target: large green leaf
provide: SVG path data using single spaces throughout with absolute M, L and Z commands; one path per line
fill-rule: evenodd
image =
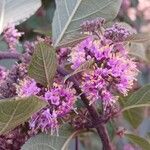
M 128 39 L 127 37 L 125 41 L 134 42 L 138 43 L 143 42 L 141 43 L 148 41 L 150 41 L 150 33 L 136 33 L 138 34 L 133 34 L 128 37 Z
M 128 134 L 130 133 L 124 135 L 129 139 L 127 140 L 129 140 L 133 143 L 137 145 L 141 148 L 143 149 L 141 150 L 149 150 L 150 148 L 150 143 L 145 139 L 136 135 L 132 134 Z
M 150 106 L 150 85 L 145 85 L 147 86 L 144 86 L 137 91 L 132 94 L 129 98 L 125 106 L 122 110 L 122 112 L 133 108 L 143 107 L 147 107 Z
M 23 123 L 35 113 L 41 109 L 46 106 L 47 103 L 44 101 L 35 96 L 30 96 L 32 97 L 24 98 L 18 98 L 6 99 L 0 100 L 0 134 L 3 134 L 13 129 L 19 125 Z
M 53 81 L 53 79 L 56 73 L 57 67 L 57 62 L 55 50 L 51 47 L 44 43 L 39 43 L 36 47 L 34 54 L 33 54 L 31 62 L 29 66 L 28 72 L 30 77 L 34 78 L 36 81 L 36 82 L 41 84 L 46 87 L 49 87 Z
M 129 125 L 133 125 L 131 126 L 136 129 L 136 127 L 137 129 L 142 122 L 144 117 L 143 109 L 139 108 L 133 108 L 135 109 L 131 109 L 123 112 L 123 115 L 126 120 L 131 124 Z
M 60 42 L 58 46 L 56 46 L 57 48 L 66 47 L 73 47 L 88 37 L 89 37 L 89 34 L 82 33 L 82 34 L 78 32 L 74 32 L 76 33 L 69 34 L 65 37 L 63 38 L 61 42 Z
M 26 142 L 23 146 L 21 150 L 65 150 L 66 147 L 70 141 L 78 132 L 79 131 L 73 132 L 72 131 L 72 130 L 65 127 L 59 129 L 59 135 L 42 134 L 36 135 L 38 136 L 33 137 Z
M 133 128 L 136 128 L 142 123 L 144 114 L 143 113 L 143 108 L 132 108 L 134 109 L 130 109 L 123 112 L 123 115 L 124 119 L 128 121 Z M 126 107 L 126 103 L 128 103 L 129 97 L 130 96 L 123 98 L 120 97 L 119 103 L 120 102 L 122 108 Z
M 127 52 L 131 55 L 136 56 L 136 57 L 141 59 L 142 60 L 146 61 L 147 63 L 149 61 L 146 53 L 146 49 L 144 45 L 142 44 L 144 43 L 137 43 L 131 42 L 130 44 L 126 45 L 126 47 L 129 52 Z
M 69 40 L 68 36 L 73 35 L 76 31 L 80 31 L 80 26 L 84 21 L 88 20 L 92 20 L 98 17 L 101 17 L 106 19 L 106 21 L 108 21 L 113 20 L 116 16 L 119 10 L 122 0 L 56 0 L 56 9 L 53 20 L 52 27 L 52 32 L 53 36 L 54 46 L 57 47 L 61 45 L 61 41 L 65 39 Z M 78 40 L 78 38 L 82 38 L 79 36 L 78 37 L 76 40 Z M 72 37 L 71 40 L 73 40 Z
M 24 21 L 36 12 L 37 10 L 41 5 L 41 0 L 27 0 L 29 1 L 25 0 L 0 0 L 0 35 L 3 30 L 9 23 L 18 24 Z

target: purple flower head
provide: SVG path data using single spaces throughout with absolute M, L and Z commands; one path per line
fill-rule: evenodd
M 42 42 L 43 42 L 48 45 L 51 45 L 52 44 L 52 40 L 51 37 L 46 36 L 46 37 L 43 38 L 39 36 L 37 36 L 37 42 L 41 43 Z
M 45 99 L 49 102 L 50 106 L 52 105 L 54 109 L 58 116 L 62 116 L 61 117 L 68 113 L 72 110 L 74 110 L 74 104 L 76 100 L 75 91 L 75 90 L 70 87 L 65 86 L 55 83 L 54 84 L 53 88 L 45 93 Z
M 87 60 L 85 59 L 90 59 L 91 57 L 90 55 L 86 55 L 87 51 L 91 49 L 92 43 L 92 39 L 94 38 L 90 37 L 86 39 L 79 44 L 75 47 L 74 47 L 69 56 L 70 56 L 68 60 L 69 62 L 73 62 L 71 68 L 75 70 L 76 69 L 82 64 Z
M 49 104 L 48 106 L 36 114 L 30 119 L 29 124 L 32 131 L 36 133 L 39 131 L 46 132 L 51 131 L 51 134 L 53 134 L 56 132 L 58 135 L 58 130 L 59 126 L 58 119 L 63 117 L 67 114 L 72 110 L 74 110 L 74 104 L 76 100 L 75 92 L 74 89 L 72 89 L 70 85 L 66 86 L 66 85 L 54 83 L 52 88 L 46 92 L 45 93 L 44 98 Z
M 8 70 L 7 72 L 5 68 L 0 66 L 0 83 L 4 80 L 6 79 L 8 72 Z
M 0 135 L 0 150 L 20 150 L 22 146 L 30 137 L 30 134 L 29 136 L 28 131 L 23 130 L 22 126 L 20 126 L 18 127 L 12 131 L 11 131 L 8 133 L 4 135 Z
M 35 133 L 39 131 L 40 131 L 48 133 L 50 130 L 52 135 L 53 134 L 56 132 L 58 135 L 58 131 L 59 125 L 57 119 L 57 113 L 54 111 L 51 113 L 49 108 L 48 108 L 41 110 L 41 111 L 32 117 L 29 122 L 30 129 L 34 132 L 32 133 Z
M 105 38 L 108 39 L 112 40 L 114 42 L 122 42 L 123 41 L 131 34 L 128 29 L 125 28 L 118 24 L 116 24 L 111 27 L 106 29 L 104 35 Z
M 59 91 L 58 89 L 52 89 L 51 91 L 47 91 L 45 94 L 45 99 L 49 101 L 50 101 L 51 104 L 54 105 L 58 106 L 60 104 L 60 100 Z
M 104 109 L 109 105 L 111 105 L 117 101 L 118 97 L 117 95 L 120 94 L 127 95 L 128 91 L 132 88 L 133 84 L 133 83 L 136 79 L 135 78 L 138 73 L 138 71 L 136 67 L 136 64 L 133 59 L 128 56 L 128 52 L 125 49 L 123 44 L 119 43 L 114 44 L 109 40 L 106 39 L 98 40 L 90 38 L 84 41 L 72 50 L 71 55 L 71 59 L 69 60 L 73 63 L 72 68 L 76 69 L 77 65 L 78 67 L 90 57 L 95 59 L 95 63 L 93 67 L 90 71 L 84 72 L 82 75 L 81 85 L 82 91 L 86 94 L 90 101 L 89 103 L 91 104 L 96 101 L 99 100 L 104 104 Z M 74 54 L 78 54 L 78 52 L 82 52 L 85 54 L 83 55 L 78 55 L 75 60 L 74 58 Z M 88 42 L 86 41 L 89 40 L 89 42 L 85 48 L 82 48 L 84 43 Z M 84 61 L 79 63 L 77 62 L 81 60 L 83 60 Z
M 23 97 L 28 97 L 29 96 L 38 94 L 40 92 L 40 88 L 38 88 L 34 79 L 26 78 L 24 80 L 20 80 L 18 85 L 16 85 L 16 92 L 18 96 Z
M 84 32 L 93 32 L 98 30 L 104 25 L 105 21 L 105 19 L 103 18 L 97 18 L 97 19 L 89 21 L 86 21 L 81 24 L 81 27 Z
M 29 54 L 33 54 L 35 48 L 36 42 L 32 42 L 26 41 L 23 46 L 24 46 L 25 52 L 28 52 Z
M 8 69 L 4 80 L 1 80 L 0 93 L 0 97 L 3 98 L 8 98 L 16 96 L 17 92 L 16 94 L 16 84 L 18 84 L 18 80 L 23 80 L 27 75 L 27 64 L 21 63 L 19 64 L 17 64 L 13 65 L 11 69 L 9 71 Z
M 5 29 L 3 33 L 3 37 L 6 42 L 8 45 L 9 49 L 13 51 L 16 50 L 16 45 L 18 44 L 19 40 L 19 38 L 25 33 L 21 32 L 17 32 L 19 31 L 16 29 L 15 30 L 15 26 L 11 24 L 12 25 L 10 25 Z
M 65 63 L 66 59 L 70 52 L 70 49 L 68 48 L 60 48 L 59 50 L 58 48 L 57 55 L 59 62 L 59 64 L 61 64 Z

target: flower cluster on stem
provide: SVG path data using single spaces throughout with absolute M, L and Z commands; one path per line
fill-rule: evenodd
M 102 141 L 105 150 L 111 150 L 112 148 L 105 124 L 114 114 L 110 113 L 116 113 L 113 109 L 120 94 L 126 96 L 136 80 L 136 78 L 138 71 L 135 60 L 129 56 L 122 41 L 130 34 L 125 28 L 115 25 L 112 27 L 107 29 L 103 32 L 101 29 L 105 21 L 101 18 L 92 21 L 87 21 L 81 25 L 83 32 L 88 32 L 90 33 L 89 37 L 84 40 L 73 47 L 59 49 L 57 52 L 57 58 L 59 59 L 59 63 L 52 87 L 48 88 L 44 87 L 28 76 L 28 71 L 27 69 L 35 49 L 35 45 L 41 41 L 51 45 L 51 38 L 42 38 L 38 37 L 36 41 L 32 42 L 25 42 L 24 45 L 25 52 L 19 56 L 17 52 L 12 54 L 12 52 L 4 57 L 17 59 L 20 61 L 14 65 L 11 70 L 7 72 L 2 67 L 0 70 L 1 78 L 0 83 L 1 81 L 0 94 L 1 98 L 6 98 L 15 96 L 22 97 L 27 97 L 33 95 L 35 95 L 48 102 L 48 105 L 37 113 L 32 116 L 27 123 L 28 125 L 27 130 L 29 134 L 22 138 L 24 141 L 32 135 L 40 132 L 44 132 L 59 135 L 59 127 L 62 123 L 62 120 L 69 114 L 71 117 L 71 112 L 81 121 L 79 126 L 76 119 L 72 122 L 72 126 L 75 126 L 79 128 L 90 121 L 90 126 L 95 127 Z M 11 50 L 14 50 L 19 38 L 23 34 L 18 32 L 13 26 L 8 29 L 6 29 L 3 35 L 6 42 Z M 67 82 L 63 82 L 65 76 L 66 76 L 72 71 L 80 68 L 83 63 L 91 59 L 95 60 L 91 68 L 79 73 L 75 76 L 71 76 Z M 87 110 L 88 121 L 77 113 L 76 113 L 76 102 L 78 99 L 82 100 Z M 102 113 L 95 109 L 94 105 L 99 106 L 100 102 L 102 105 Z M 16 132 L 20 131 L 22 127 L 18 127 Z M 21 146 L 22 142 L 18 142 L 18 147 Z M 4 55 L 0 54 L 2 60 Z M 16 135 L 12 137 L 13 141 Z M 6 148 L 7 142 L 5 146 Z

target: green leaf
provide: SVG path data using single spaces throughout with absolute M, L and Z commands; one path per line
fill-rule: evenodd
M 76 32 L 74 33 L 68 34 L 64 39 L 63 38 L 61 42 L 60 40 L 59 46 L 58 44 L 57 48 L 66 47 L 73 47 L 88 37 L 90 36 L 87 34 L 83 34 L 82 32 L 82 34 L 78 32 Z
M 133 42 L 137 43 L 141 43 L 145 42 L 150 41 L 150 33 L 136 33 L 138 34 L 133 34 L 128 37 L 128 39 L 127 37 L 125 41 Z
M 135 109 L 131 109 L 123 112 L 123 115 L 126 120 L 131 124 L 134 129 L 135 127 L 135 129 L 139 127 L 139 126 L 142 122 L 144 117 L 143 110 L 144 109 L 137 108 L 133 108 Z
M 41 0 L 28 0 L 30 1 L 22 0 L 1 0 L 0 3 L 0 35 L 3 30 L 9 23 L 13 23 L 13 24 L 17 25 L 22 22 L 24 21 L 36 12 L 37 10 L 41 5 Z
M 33 114 L 37 112 L 41 109 L 47 105 L 48 104 L 44 101 L 35 96 L 30 96 L 32 97 L 22 98 L 18 98 L 20 97 L 15 98 L 7 99 L 0 100 L 0 134 L 6 134 L 4 133 L 8 132 L 13 129 L 19 125 L 23 123 L 29 119 Z
M 138 126 L 142 123 L 144 114 L 143 113 L 143 109 L 141 108 L 132 108 L 134 109 L 130 109 L 123 112 L 123 115 L 124 119 L 128 121 L 132 127 L 136 129 L 137 127 L 138 129 Z M 121 105 L 121 107 L 124 107 L 122 108 L 126 107 L 126 103 L 127 103 L 129 99 L 128 100 L 129 97 L 128 95 L 128 97 L 120 98 L 120 101 L 119 101 Z
M 33 137 L 26 142 L 23 146 L 21 150 L 65 150 L 66 147 L 70 141 L 78 132 L 79 131 L 73 132 L 71 131 L 73 130 L 66 128 L 60 128 L 59 131 L 59 135 L 42 134 L 36 135 L 38 136 Z
M 147 62 L 149 61 L 147 57 L 146 50 L 146 49 L 142 43 L 137 43 L 131 42 L 130 44 L 125 47 L 128 49 L 130 55 L 136 56 L 137 57 Z
M 137 145 L 143 149 L 141 150 L 149 150 L 150 148 L 150 143 L 145 139 L 136 135 L 132 134 L 125 134 L 125 135 L 128 139 L 129 140 L 133 143 Z
M 92 132 L 86 132 L 82 134 L 79 136 L 79 139 L 84 148 L 84 150 L 102 150 L 102 144 L 97 133 L 95 132 L 96 133 Z
M 30 77 L 34 78 L 35 79 L 37 83 L 39 83 L 44 86 L 47 87 L 48 87 L 52 84 L 54 77 L 56 73 L 57 67 L 57 62 L 55 50 L 51 47 L 44 43 L 39 43 L 36 47 L 34 54 L 33 54 L 31 62 L 29 66 L 28 72 Z
M 74 35 L 75 32 L 80 31 L 80 26 L 84 21 L 88 20 L 92 20 L 98 17 L 101 17 L 106 19 L 106 21 L 108 21 L 112 20 L 116 17 L 120 7 L 122 0 L 56 0 L 56 9 L 53 20 L 52 27 L 52 32 L 54 44 L 55 47 L 58 47 L 60 45 L 61 41 L 65 39 L 69 35 Z M 77 37 L 80 38 L 80 36 Z
M 65 77 L 64 82 L 69 78 L 74 75 L 87 70 L 91 68 L 93 65 L 95 61 L 93 60 L 95 59 L 90 59 L 88 60 L 82 64 L 74 71 Z
M 150 105 L 150 85 L 145 85 L 147 86 L 144 86 L 137 91 L 132 94 L 129 98 L 125 106 L 122 110 L 122 112 L 123 112 L 130 109 L 134 108 L 145 107 L 149 107 Z
M 52 34 L 50 30 L 51 29 L 44 29 L 46 30 L 42 29 L 34 29 L 33 32 L 47 36 L 51 36 Z

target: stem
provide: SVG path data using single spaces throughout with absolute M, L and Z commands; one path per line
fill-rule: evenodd
M 109 137 L 106 127 L 104 124 L 99 124 L 98 126 L 97 124 L 96 130 L 97 128 L 97 132 L 99 136 L 101 139 L 103 146 L 103 150 L 112 150 L 112 147 Z M 89 105 L 89 100 L 87 99 L 85 94 L 83 94 L 85 93 L 81 94 L 81 98 L 83 102 L 88 110 L 91 116 L 92 122 L 94 123 L 98 121 L 99 119 L 99 115 L 95 108 L 91 105 Z M 76 90 L 78 94 L 82 93 L 81 89 L 80 89 L 78 81 L 72 76 L 67 80 L 69 80 L 74 83 L 74 87 Z M 68 75 L 68 72 L 64 69 L 60 67 L 59 66 L 57 70 L 61 75 L 65 76 Z
M 99 136 L 101 139 L 103 146 L 103 150 L 113 150 L 111 142 L 109 138 L 109 136 L 107 130 L 106 125 L 102 124 L 98 124 L 100 125 L 96 128 Z
M 78 150 L 79 145 L 78 144 L 78 136 L 76 136 L 75 141 L 75 150 Z
M 22 54 L 10 52 L 0 52 L 0 60 L 3 59 L 18 59 L 19 60 L 21 58 Z

